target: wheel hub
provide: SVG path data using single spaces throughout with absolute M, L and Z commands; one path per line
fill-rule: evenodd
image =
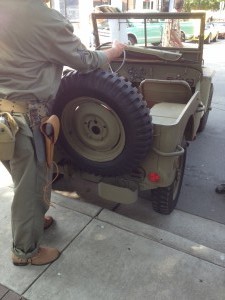
M 113 109 L 112 109 L 104 103 L 97 99 L 88 97 L 80 97 L 69 102 L 64 109 L 62 116 L 62 129 L 67 140 L 67 141 L 74 150 L 90 160 L 99 161 L 106 161 L 114 159 L 122 152 L 125 145 L 125 135 L 124 128 L 118 116 Z

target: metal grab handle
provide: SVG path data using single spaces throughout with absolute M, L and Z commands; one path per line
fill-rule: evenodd
M 177 151 L 168 153 L 164 152 L 161 151 L 153 147 L 152 149 L 156 154 L 166 157 L 180 156 L 184 154 L 185 151 L 183 147 L 179 145 L 176 146 Z

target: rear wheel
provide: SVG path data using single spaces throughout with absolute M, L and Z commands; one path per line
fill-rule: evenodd
M 182 147 L 184 148 L 184 153 L 183 155 L 178 157 L 176 161 L 176 174 L 174 180 L 172 184 L 166 187 L 157 188 L 152 190 L 152 197 L 151 195 L 152 202 L 152 206 L 155 211 L 162 214 L 170 214 L 173 210 L 177 204 L 182 184 L 185 166 L 186 160 L 186 143 L 185 138 L 182 143 Z
M 217 42 L 218 38 L 218 33 L 213 40 L 213 42 Z
M 211 42 L 211 34 L 208 34 L 210 35 L 206 38 L 205 42 L 208 44 L 212 43 Z
M 185 34 L 184 32 L 181 32 L 181 41 L 184 42 L 185 42 L 186 39 Z
M 128 35 L 128 39 L 131 45 L 133 45 L 137 44 L 137 40 L 136 40 L 135 36 L 131 35 Z

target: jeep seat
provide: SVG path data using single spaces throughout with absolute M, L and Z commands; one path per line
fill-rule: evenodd
M 188 102 L 192 95 L 192 93 L 191 89 L 189 85 L 186 81 L 182 80 L 166 80 L 150 79 L 146 79 L 141 82 L 140 86 L 140 90 L 144 98 L 147 103 L 147 106 L 150 108 L 155 104 L 163 102 L 176 103 L 185 104 Z

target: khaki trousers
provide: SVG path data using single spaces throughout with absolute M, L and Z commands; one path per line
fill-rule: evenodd
M 28 258 L 34 255 L 37 251 L 43 235 L 44 225 L 44 216 L 49 207 L 51 191 L 51 187 L 49 183 L 51 182 L 51 170 L 47 168 L 46 163 L 40 163 L 37 161 L 33 145 L 33 136 L 26 119 L 22 114 L 14 116 L 19 127 L 19 131 L 16 135 L 16 140 L 14 157 L 10 162 L 10 168 L 12 177 L 14 184 L 14 196 L 11 208 L 12 236 L 13 240 L 13 246 L 12 251 L 18 256 L 22 258 Z

